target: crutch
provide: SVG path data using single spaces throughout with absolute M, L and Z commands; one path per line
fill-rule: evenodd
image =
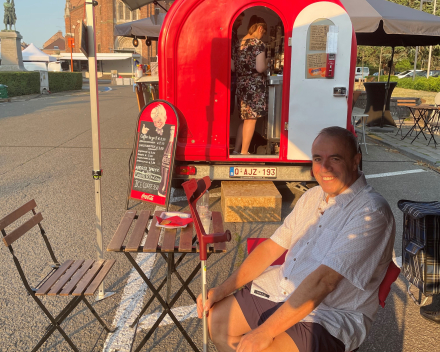
M 202 296 L 203 308 L 207 298 L 207 284 L 206 280 L 207 274 L 207 268 L 206 264 L 207 258 L 207 248 L 210 243 L 229 242 L 231 239 L 231 234 L 228 229 L 224 233 L 206 234 L 201 222 L 196 206 L 197 202 L 211 185 L 211 181 L 207 175 L 203 178 L 198 180 L 192 179 L 182 184 L 186 194 L 194 222 L 199 243 L 199 252 L 201 263 Z M 206 311 L 203 311 L 203 352 L 207 352 L 208 344 L 208 331 Z

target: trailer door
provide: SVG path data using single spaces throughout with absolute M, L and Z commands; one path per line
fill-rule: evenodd
M 323 1 L 312 4 L 304 8 L 297 17 L 293 26 L 291 42 L 291 72 L 289 106 L 287 158 L 291 160 L 306 161 L 311 160 L 311 144 L 321 129 L 331 126 L 347 127 L 347 97 L 349 86 L 352 40 L 352 26 L 349 16 L 342 7 L 333 3 Z

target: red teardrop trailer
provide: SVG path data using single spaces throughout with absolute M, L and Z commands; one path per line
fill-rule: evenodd
M 176 106 L 180 120 L 173 178 L 182 180 L 207 176 L 214 180 L 246 179 L 288 181 L 313 181 L 310 171 L 311 163 L 311 144 L 321 129 L 330 126 L 340 126 L 353 131 L 351 120 L 351 108 L 357 47 L 355 36 L 349 16 L 338 0 L 321 1 L 299 0 L 295 1 L 275 0 L 260 1 L 242 0 L 177 0 L 171 7 L 164 21 L 159 40 L 159 96 Z M 262 40 L 267 43 L 268 53 L 273 59 L 276 75 L 267 76 L 268 96 L 268 116 L 258 120 L 255 135 L 258 139 L 251 143 L 253 155 L 231 155 L 237 127 L 240 122 L 237 106 L 232 116 L 230 111 L 231 99 L 231 43 L 233 24 L 241 13 L 245 15 L 243 23 L 238 29 L 238 38 L 247 34 L 247 23 L 252 15 L 257 15 L 265 19 L 269 29 Z

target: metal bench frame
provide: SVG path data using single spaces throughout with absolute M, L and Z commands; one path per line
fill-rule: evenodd
M 65 320 L 82 300 L 106 331 L 113 332 L 103 321 L 85 297 L 93 295 L 115 262 L 114 260 L 69 260 L 60 265 L 49 242 L 48 238 L 41 224 L 43 218 L 41 214 L 35 212 L 36 204 L 35 200 L 32 200 L 0 220 L 0 229 L 3 236 L 3 242 L 8 248 L 10 252 L 21 279 L 28 293 L 35 301 L 50 321 L 50 325 L 46 329 L 45 333 L 38 343 L 31 351 L 36 352 L 52 334 L 57 329 L 74 351 L 79 351 L 73 342 L 61 327 L 61 323 Z M 54 265 L 51 266 L 51 270 L 42 281 L 34 287 L 31 286 L 26 278 L 22 267 L 11 245 L 38 224 L 39 229 Z M 51 314 L 38 297 L 39 296 L 72 296 L 73 298 L 59 314 L 55 317 Z M 8 234 L 4 229 L 25 215 L 30 211 L 32 211 L 33 216 Z

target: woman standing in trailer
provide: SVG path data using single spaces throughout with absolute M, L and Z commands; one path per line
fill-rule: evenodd
M 247 35 L 237 44 L 236 50 L 233 51 L 234 55 L 233 65 L 237 75 L 237 88 L 236 93 L 239 103 L 242 122 L 238 127 L 235 146 L 233 154 L 249 154 L 248 150 L 254 132 L 257 119 L 265 115 L 267 111 L 266 74 L 267 65 L 265 52 L 266 48 L 261 39 L 267 30 L 267 24 L 263 18 L 256 16 L 252 16 L 250 20 L 250 24 Z

